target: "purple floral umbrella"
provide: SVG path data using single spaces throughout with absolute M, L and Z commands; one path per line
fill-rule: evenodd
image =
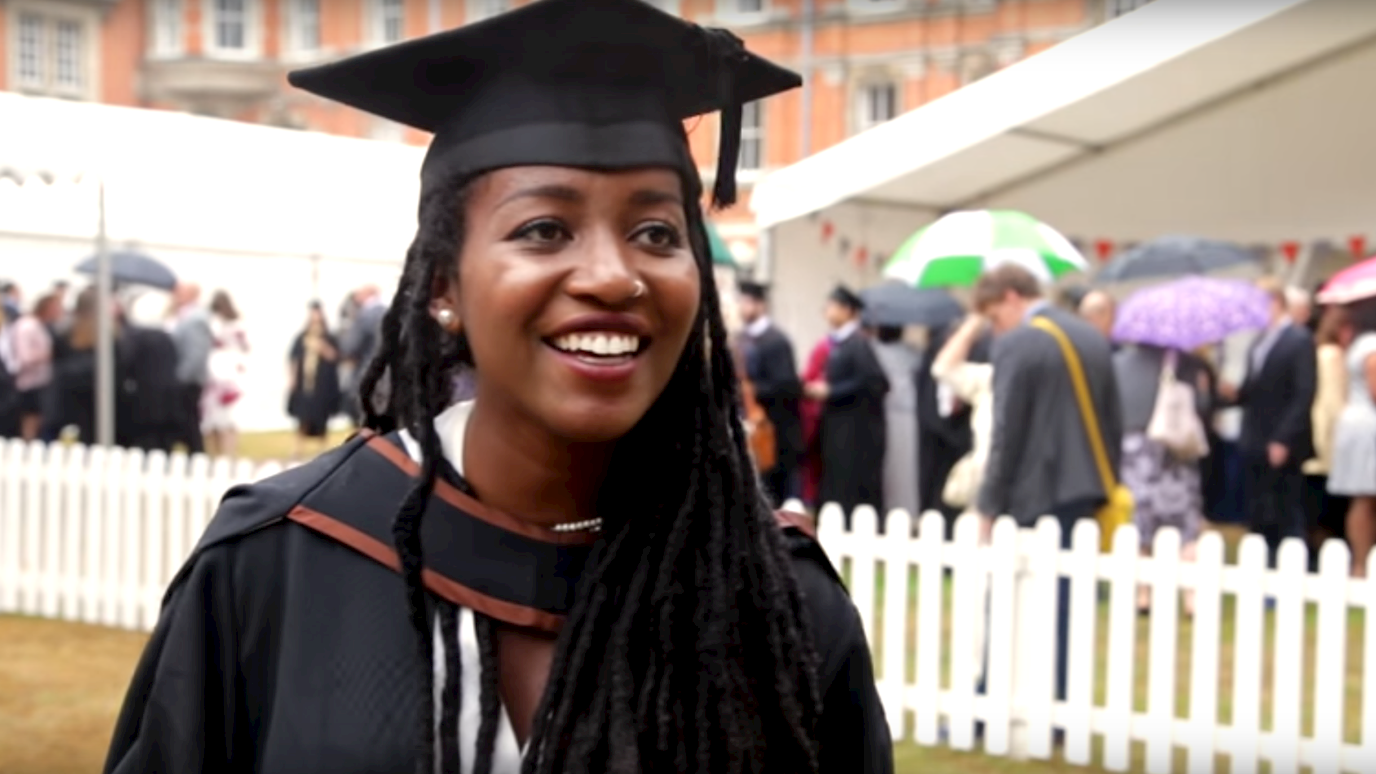
M 1151 345 L 1183 351 L 1218 342 L 1237 332 L 1265 328 L 1270 319 L 1270 300 L 1266 293 L 1248 282 L 1204 277 L 1188 277 L 1177 281 L 1140 290 L 1128 297 L 1119 310 L 1112 333 L 1114 341 Z

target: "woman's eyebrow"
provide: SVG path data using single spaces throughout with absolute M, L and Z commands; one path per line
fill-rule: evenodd
M 682 205 L 682 197 L 677 193 L 656 189 L 639 189 L 631 197 L 632 203 L 641 206 L 650 206 L 664 204 Z
M 507 196 L 500 201 L 497 206 L 501 207 L 513 201 L 526 198 L 554 199 L 567 202 L 580 202 L 584 197 L 582 193 L 576 189 L 565 185 L 550 184 L 521 189 Z

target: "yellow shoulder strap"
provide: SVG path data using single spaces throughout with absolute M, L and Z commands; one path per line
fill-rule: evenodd
M 1076 351 L 1066 335 L 1055 323 L 1043 316 L 1035 316 L 1030 324 L 1048 333 L 1056 340 L 1062 351 L 1074 388 L 1082 417 L 1106 494 L 1111 494 L 1116 485 L 1116 478 L 1112 470 L 1104 445 L 1096 413 L 1093 407 L 1081 362 Z

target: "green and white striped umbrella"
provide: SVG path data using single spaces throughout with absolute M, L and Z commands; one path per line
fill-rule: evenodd
M 951 213 L 918 231 L 903 244 L 886 264 L 883 271 L 884 277 L 900 280 L 920 288 L 971 287 L 986 270 L 1010 262 L 1025 267 L 1043 282 L 1048 283 L 1065 274 L 1086 270 L 1088 265 L 1083 256 L 1063 235 L 1032 217 L 1018 211 L 978 210 Z

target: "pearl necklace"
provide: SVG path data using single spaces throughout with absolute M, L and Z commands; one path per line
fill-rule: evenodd
M 550 529 L 556 532 L 574 532 L 586 530 L 591 531 L 600 531 L 602 524 L 602 518 L 595 518 L 586 520 L 553 525 Z

